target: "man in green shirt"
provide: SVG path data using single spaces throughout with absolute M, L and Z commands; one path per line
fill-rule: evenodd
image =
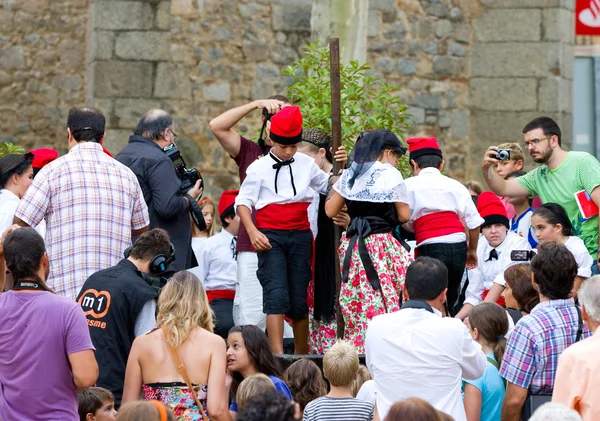
M 584 190 L 590 195 L 594 203 L 600 207 L 600 183 L 600 162 L 593 156 L 584 152 L 564 151 L 561 146 L 561 130 L 555 121 L 548 117 L 539 117 L 527 124 L 522 131 L 525 139 L 524 146 L 529 152 L 534 162 L 543 164 L 525 175 L 512 180 L 505 180 L 493 170 L 493 165 L 499 162 L 496 158 L 497 146 L 490 146 L 485 154 L 482 165 L 482 169 L 485 181 L 493 192 L 500 196 L 523 196 L 528 195 L 539 196 L 543 203 L 557 203 L 564 208 L 573 226 L 575 234 L 583 240 L 590 254 L 596 259 L 600 258 L 600 247 L 598 243 L 599 220 L 597 215 L 586 220 L 582 216 L 575 198 L 575 193 Z M 597 261 L 593 268 L 594 273 L 598 273 Z

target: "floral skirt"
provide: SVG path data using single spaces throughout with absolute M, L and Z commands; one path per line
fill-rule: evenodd
M 364 341 L 369 321 L 374 317 L 385 312 L 387 306 L 387 312 L 394 312 L 398 310 L 407 268 L 413 259 L 403 246 L 395 239 L 391 233 L 373 234 L 364 240 L 374 267 L 378 274 L 382 290 L 374 290 L 368 279 L 358 251 L 358 242 L 354 245 L 354 250 L 348 251 L 348 239 L 343 235 L 339 250 L 341 268 L 347 252 L 352 252 L 349 270 L 348 282 L 341 284 L 339 303 L 345 321 L 344 340 L 353 344 L 359 353 L 364 353 Z
M 309 354 L 323 354 L 337 341 L 337 330 L 336 311 L 334 311 L 333 319 L 328 323 L 324 320 L 316 320 L 314 317 L 314 279 L 310 281 L 308 288 L 307 301 L 309 309 L 309 335 L 308 342 Z
M 157 400 L 162 402 L 173 410 L 176 421 L 195 421 L 202 420 L 202 415 L 188 387 L 184 383 L 176 382 L 174 383 L 155 383 L 143 385 L 144 400 Z M 204 408 L 205 414 L 208 418 L 207 407 L 207 383 L 200 385 L 193 385 L 199 399 Z

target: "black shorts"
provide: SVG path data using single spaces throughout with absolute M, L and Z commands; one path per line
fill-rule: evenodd
M 272 247 L 271 249 L 257 252 L 258 260 L 257 277 L 263 289 L 263 312 L 267 314 L 283 314 L 294 320 L 300 320 L 308 316 L 307 293 L 308 285 L 312 277 L 312 234 L 310 230 L 295 231 L 273 230 L 261 229 L 260 231 L 267 236 Z

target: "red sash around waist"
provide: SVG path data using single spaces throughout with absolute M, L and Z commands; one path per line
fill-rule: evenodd
M 224 299 L 233 301 L 234 300 L 236 291 L 234 290 L 207 290 L 206 292 L 208 299 L 209 303 L 216 299 Z
M 504 307 L 506 307 L 506 305 L 504 297 L 500 296 L 496 303 L 501 306 Z M 490 291 L 491 290 L 485 290 L 482 297 L 482 300 L 485 300 L 486 297 Z
M 309 230 L 310 228 L 307 209 L 311 203 L 305 202 L 296 202 L 287 204 L 271 204 L 264 207 L 257 211 L 256 216 L 256 226 L 260 229 L 287 230 Z
M 414 231 L 417 244 L 419 244 L 426 240 L 433 238 L 457 233 L 464 232 L 464 227 L 457 214 L 450 211 L 446 211 L 442 212 L 437 212 L 423 216 L 414 221 Z

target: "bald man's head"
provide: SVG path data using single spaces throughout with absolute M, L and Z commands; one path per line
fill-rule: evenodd
M 164 133 L 167 128 L 172 128 L 173 121 L 169 114 L 162 110 L 158 109 L 152 109 L 145 114 L 140 120 L 134 132 L 134 135 L 142 136 L 154 141 L 157 141 L 163 138 Z

